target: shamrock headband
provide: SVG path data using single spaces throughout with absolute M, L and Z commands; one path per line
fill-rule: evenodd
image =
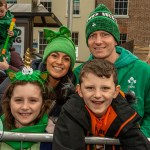
M 71 68 L 73 68 L 75 63 L 76 57 L 75 50 L 75 46 L 72 40 L 71 39 L 71 34 L 70 30 L 66 27 L 64 26 L 62 26 L 60 27 L 58 32 L 48 29 L 44 29 L 44 36 L 48 43 L 48 44 L 45 49 L 44 51 L 43 58 L 43 62 L 45 62 L 48 56 L 53 52 L 61 52 L 66 54 L 70 57 L 71 61 Z
M 48 72 L 47 71 L 45 72 L 40 72 L 39 70 L 35 70 L 35 72 L 30 66 L 30 60 L 29 53 L 30 55 L 29 50 L 28 48 L 25 54 L 25 67 L 21 70 L 23 71 L 16 72 L 12 70 L 8 69 L 7 72 L 8 76 L 13 84 L 14 82 L 19 81 L 24 81 L 31 82 L 35 81 L 40 83 L 42 86 L 44 90 L 44 83 L 46 80 L 48 76 Z

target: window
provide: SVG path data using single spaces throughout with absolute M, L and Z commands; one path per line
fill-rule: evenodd
M 72 32 L 72 39 L 75 44 L 76 48 L 76 59 L 78 59 L 78 39 L 79 33 L 77 32 Z
M 72 13 L 74 14 L 72 15 L 79 15 L 80 13 L 80 0 L 74 0 L 72 1 L 73 3 L 73 8 L 71 9 L 73 9 Z M 70 0 L 67 0 L 67 12 L 70 10 L 68 10 L 71 5 L 70 2 Z
M 72 39 L 76 46 L 78 46 L 78 32 L 73 32 L 72 35 Z
M 39 34 L 39 53 L 42 54 L 44 53 L 44 50 L 47 45 L 47 42 L 44 38 L 44 32 L 40 31 Z
M 120 34 L 120 44 L 126 43 L 127 39 L 127 34 Z
M 127 15 L 128 13 L 128 0 L 115 0 L 115 15 Z
M 50 0 L 41 0 L 40 2 L 50 13 L 51 11 L 52 5 L 52 1 Z
M 7 4 L 12 4 L 17 3 L 17 0 L 6 0 L 7 2 Z
M 73 0 L 73 14 L 78 15 L 80 14 L 80 0 Z

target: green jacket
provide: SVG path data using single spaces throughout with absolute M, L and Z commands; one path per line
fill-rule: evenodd
M 13 17 L 14 19 L 14 14 L 13 16 L 9 10 L 5 13 L 7 14 L 2 18 L 0 20 L 0 55 L 3 48 L 8 34 L 8 30 L 10 26 L 10 24 L 12 20 Z M 14 36 L 9 38 L 9 42 L 8 44 L 7 51 L 6 55 L 9 57 L 11 57 L 7 55 L 10 55 L 8 49 L 9 51 L 9 49 L 12 45 L 14 40 L 18 35 L 18 30 L 15 26 L 14 28 Z M 0 58 L 0 61 L 2 61 L 2 58 Z
M 150 138 L 150 66 L 146 64 L 146 63 L 142 61 L 130 52 L 127 50 L 121 47 L 117 46 L 116 48 L 116 52 L 120 55 L 116 62 L 114 63 L 118 71 L 118 77 L 119 85 L 121 86 L 121 90 L 125 92 L 129 92 L 127 91 L 129 90 L 136 94 L 137 99 L 136 103 L 132 105 L 142 118 L 142 120 L 140 123 L 142 132 L 144 133 L 146 137 Z M 83 64 L 82 64 L 74 69 L 74 73 L 77 79 L 77 82 L 75 83 L 78 83 L 78 80 L 79 74 Z M 92 54 L 89 58 L 89 60 L 93 59 L 93 58 Z

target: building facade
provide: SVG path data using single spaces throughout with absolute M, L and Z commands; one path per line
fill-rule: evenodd
M 139 57 L 144 60 L 149 50 L 150 40 L 150 14 L 149 16 L 150 10 L 150 1 L 148 0 L 106 0 L 70 0 L 36 0 L 37 1 L 46 7 L 48 11 L 53 12 L 62 24 L 62 25 L 67 26 L 71 29 L 73 41 L 75 42 L 77 59 L 79 61 L 86 61 L 89 55 L 90 54 L 87 46 L 85 40 L 85 26 L 87 18 L 89 14 L 98 4 L 102 3 L 106 5 L 113 13 L 117 19 L 117 21 L 119 25 L 121 41 L 120 44 L 121 44 L 128 41 L 134 40 L 134 53 Z M 42 54 L 44 49 L 47 44 L 44 38 L 43 37 L 43 27 L 34 27 L 33 32 L 33 47 L 38 53 Z M 7 0 L 8 1 L 14 1 L 18 3 L 31 3 L 35 0 Z M 47 27 L 52 29 L 57 30 L 57 28 L 51 27 Z M 68 2 L 72 1 L 72 7 Z M 70 9 L 71 6 L 71 8 L 72 14 L 69 13 Z

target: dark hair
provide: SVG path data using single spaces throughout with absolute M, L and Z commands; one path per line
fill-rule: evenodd
M 74 93 L 75 93 L 75 86 L 74 88 L 75 81 L 75 77 L 73 73 L 71 68 L 70 68 L 67 74 L 63 77 L 61 79 L 57 86 L 53 89 L 50 86 L 47 80 L 46 87 L 47 99 L 51 99 L 56 101 L 56 104 L 61 105 L 63 105 L 66 101 L 69 96 Z
M 43 101 L 43 105 L 41 111 L 39 115 L 34 121 L 33 123 L 35 124 L 43 117 L 44 113 L 48 113 L 47 114 L 49 113 L 48 110 L 50 106 L 51 102 L 50 104 L 50 101 L 46 100 L 44 100 L 44 96 L 45 94 L 43 89 L 39 83 L 34 81 L 33 82 L 21 81 L 17 81 L 13 83 L 8 87 L 3 96 L 2 103 L 2 108 L 4 115 L 4 125 L 7 130 L 11 130 L 14 126 L 14 120 L 15 120 L 11 112 L 10 105 L 10 100 L 11 98 L 15 87 L 19 85 L 26 85 L 28 83 L 35 85 L 39 87 L 40 87 L 41 91 L 41 93 Z
M 92 59 L 94 60 L 90 60 L 84 64 L 80 72 L 79 77 L 79 82 L 81 85 L 83 77 L 87 75 L 88 73 L 92 73 L 98 76 L 99 77 L 103 77 L 103 76 L 107 78 L 110 78 L 111 75 L 113 75 L 113 79 L 116 86 L 117 86 L 118 82 L 117 73 L 117 71 L 113 63 L 110 62 L 106 60 L 102 59 Z

